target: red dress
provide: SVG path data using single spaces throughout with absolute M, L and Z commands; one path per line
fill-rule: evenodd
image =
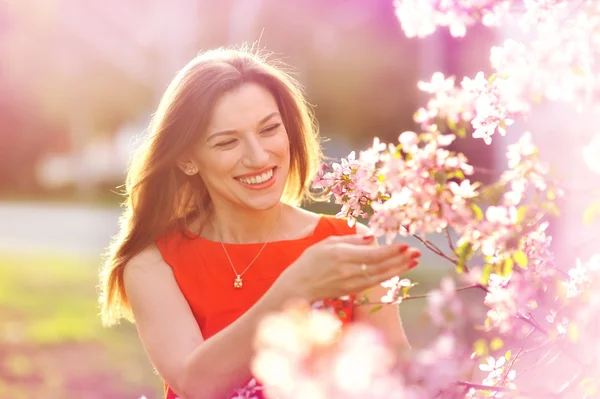
M 157 240 L 157 245 L 165 262 L 171 266 L 178 284 L 192 311 L 204 338 L 208 339 L 233 322 L 249 309 L 269 288 L 283 271 L 299 257 L 306 248 L 332 235 L 356 234 L 356 227 L 349 227 L 345 219 L 337 219 L 331 216 L 321 216 L 315 229 L 311 235 L 300 239 L 269 242 L 255 262 L 243 276 L 243 287 L 237 290 L 233 285 L 235 275 L 220 243 L 201 238 L 187 239 L 180 233 L 170 235 Z M 256 255 L 264 244 L 224 244 L 238 272 L 243 271 Z M 340 316 L 341 321 L 345 324 L 351 321 L 353 317 L 351 301 L 327 301 L 327 303 L 334 305 Z M 165 399 L 174 399 L 178 396 L 165 383 Z

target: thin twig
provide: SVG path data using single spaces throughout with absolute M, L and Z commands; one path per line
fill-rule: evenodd
M 445 253 L 429 240 L 425 240 L 419 236 L 415 234 L 412 235 L 416 238 L 420 241 L 420 242 L 437 255 L 447 260 L 456 265 L 458 265 L 458 260 L 452 258 L 445 254 Z M 464 269 L 468 271 L 466 268 Z
M 445 229 L 444 227 L 444 232 L 447 239 L 448 244 L 450 248 L 454 253 L 455 249 L 455 248 L 452 242 L 449 231 L 448 227 L 446 227 Z
M 540 349 L 553 342 L 551 340 L 547 340 L 542 343 L 534 347 L 529 348 L 525 350 L 524 349 L 524 354 L 528 354 Z
M 547 330 L 546 330 L 537 323 L 533 317 L 530 312 L 527 317 L 521 313 L 517 313 L 517 318 L 523 320 L 535 328 L 546 336 L 550 336 Z M 558 345 L 558 349 L 565 355 L 576 362 L 581 368 L 585 369 L 586 365 L 574 355 L 567 351 Z
M 478 390 L 486 390 L 498 392 L 507 392 L 518 393 L 525 396 L 534 396 L 533 393 L 519 390 L 508 387 L 500 386 L 494 386 L 481 384 L 473 383 L 466 381 L 458 381 L 455 385 L 463 386 L 468 388 L 472 388 Z M 539 392 L 535 394 L 539 395 Z M 547 397 L 549 396 L 544 396 Z
M 524 321 L 529 324 L 540 332 L 547 336 L 548 336 L 548 332 L 542 327 L 534 320 L 521 313 L 517 313 L 516 317 Z
M 472 285 L 465 286 L 454 289 L 456 292 L 463 291 L 476 288 L 481 289 L 487 293 L 487 288 L 480 284 L 474 284 Z M 402 302 L 409 300 L 418 299 L 424 299 L 435 295 L 430 293 L 428 294 L 424 294 L 420 295 L 410 296 L 402 298 Z M 380 302 L 382 301 L 377 302 L 369 301 L 370 302 L 359 304 L 362 305 L 389 305 L 393 303 L 385 302 Z
M 583 369 L 580 369 L 574 376 L 573 378 L 562 386 L 557 393 L 558 397 L 563 397 L 568 391 L 573 389 L 576 385 L 574 383 L 581 379 L 583 373 Z
M 524 373 L 535 368 L 551 354 L 554 347 L 551 347 L 547 352 L 540 356 L 540 358 L 532 365 L 528 367 L 524 368 L 520 371 L 519 376 L 520 376 Z
M 501 385 L 503 385 L 506 383 L 506 379 L 508 376 L 515 363 L 523 352 L 524 352 L 524 348 L 522 345 L 521 347 L 515 355 L 511 360 L 509 364 L 503 374 Z M 537 330 L 533 327 L 527 334 L 523 340 L 523 345 L 529 338 L 529 337 Z

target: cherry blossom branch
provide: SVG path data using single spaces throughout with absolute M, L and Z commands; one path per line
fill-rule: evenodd
M 574 376 L 571 380 L 564 384 L 558 392 L 559 397 L 563 397 L 566 393 L 574 388 L 577 381 L 581 380 L 583 373 L 583 369 L 580 369 Z
M 484 293 L 488 291 L 486 287 L 480 284 L 473 284 L 467 286 L 459 287 L 455 289 L 456 292 L 463 291 L 476 288 L 484 291 Z M 435 296 L 431 294 L 422 294 L 420 295 L 409 296 L 402 298 L 402 302 L 415 299 L 422 299 Z M 368 302 L 358 304 L 360 305 L 389 305 L 389 302 L 377 301 L 370 301 Z
M 529 324 L 540 332 L 549 337 L 549 332 L 538 324 L 533 317 L 530 312 L 527 317 L 521 313 L 517 313 L 517 318 L 523 320 Z M 557 346 L 560 351 L 567 356 L 577 363 L 581 368 L 585 369 L 586 365 L 579 359 L 571 353 L 567 351 L 563 347 Z
M 457 381 L 456 385 L 465 387 L 469 389 L 484 390 L 496 391 L 501 392 L 506 392 L 519 393 L 523 395 L 528 396 L 534 397 L 533 393 L 529 393 L 524 391 L 518 390 L 508 387 L 500 386 L 496 386 L 481 384 L 474 383 L 466 381 Z M 539 392 L 535 394 L 539 396 Z
M 447 255 L 438 247 L 430 241 L 422 238 L 418 235 L 417 234 L 413 234 L 413 236 L 419 240 L 420 242 L 437 255 L 447 260 L 456 265 L 458 265 L 458 260 L 452 258 Z M 468 271 L 468 270 L 465 265 L 465 270 Z
M 517 318 L 522 320 L 533 327 L 538 331 L 545 335 L 545 336 L 549 336 L 549 335 L 546 329 L 545 329 L 537 323 L 534 319 L 527 316 L 519 312 L 516 315 Z
M 447 239 L 448 244 L 450 248 L 454 253 L 455 249 L 455 248 L 453 244 L 450 235 L 449 230 L 447 227 L 444 229 L 444 233 Z
M 540 356 L 540 358 L 532 365 L 521 370 L 519 374 L 519 376 L 528 371 L 532 370 L 536 367 L 550 355 L 555 347 L 556 346 L 552 346 L 547 352 Z M 540 347 L 535 348 L 539 350 Z
M 536 346 L 524 350 L 524 354 L 528 354 L 540 349 L 543 348 L 553 342 L 550 340 L 545 340 L 544 342 Z
M 511 370 L 514 366 L 515 363 L 518 359 L 524 352 L 524 345 L 522 345 L 519 349 L 518 351 L 515 355 L 511 360 L 503 374 L 502 378 L 501 385 L 504 385 L 506 383 L 506 379 Z M 525 343 L 536 330 L 537 329 L 533 328 L 527 333 L 523 341 L 523 344 Z

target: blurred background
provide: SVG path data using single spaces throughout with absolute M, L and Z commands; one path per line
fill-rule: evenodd
M 418 79 L 429 80 L 435 70 L 460 77 L 489 69 L 488 50 L 504 33 L 475 26 L 464 39 L 453 39 L 443 30 L 424 40 L 406 40 L 394 15 L 393 0 L 105 0 L 5 0 L 0 2 L 0 399 L 59 398 L 91 399 L 160 398 L 162 387 L 142 349 L 133 326 L 126 324 L 107 330 L 100 326 L 96 301 L 97 274 L 102 252 L 117 229 L 120 197 L 116 193 L 122 183 L 136 137 L 143 134 L 159 99 L 174 74 L 200 51 L 219 46 L 233 46 L 256 41 L 295 68 L 311 103 L 315 104 L 322 135 L 330 139 L 325 145 L 325 155 L 334 158 L 346 157 L 350 151 L 365 149 L 376 135 L 384 141 L 395 141 L 400 131 L 416 129 L 411 116 L 428 99 L 415 89 Z M 507 141 L 498 139 L 492 147 L 473 139 L 458 141 L 453 148 L 465 152 L 473 164 L 488 171 L 475 177 L 489 183 L 505 165 L 503 152 Z M 415 346 L 422 345 L 432 334 L 416 315 L 423 305 L 411 300 L 402 311 L 406 329 Z M 426 253 L 422 267 L 411 277 L 421 282 L 420 291 L 433 287 L 451 266 Z M 545 117 L 544 141 L 555 159 L 564 160 L 565 132 Z M 337 208 L 329 203 L 310 208 L 325 213 L 337 213 Z M 544 109 L 543 115 L 556 115 L 555 109 Z

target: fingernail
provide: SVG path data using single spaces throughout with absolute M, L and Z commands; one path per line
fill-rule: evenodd
M 403 253 L 407 251 L 408 247 L 407 245 L 403 245 L 405 246 L 401 246 L 399 250 L 399 253 Z
M 365 235 L 364 237 L 363 235 L 363 240 L 368 241 L 373 239 L 375 237 L 372 235 Z
M 419 263 L 417 260 L 413 260 L 410 264 L 409 268 L 412 269 L 416 267 Z
M 411 258 L 414 258 L 412 259 L 420 257 L 421 255 L 420 251 L 416 251 L 418 252 L 414 252 L 411 256 Z

